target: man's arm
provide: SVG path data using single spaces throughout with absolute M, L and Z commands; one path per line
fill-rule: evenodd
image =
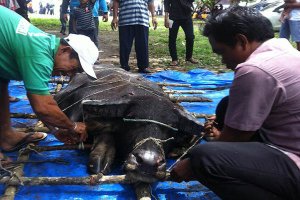
M 113 0 L 113 19 L 111 23 L 112 30 L 116 30 L 118 26 L 118 14 L 119 4 L 119 0 Z
M 285 3 L 285 8 L 292 8 L 290 9 L 300 8 L 300 3 L 298 2 L 294 3 Z
M 224 127 L 221 133 L 217 139 L 217 141 L 235 142 L 245 142 L 250 141 L 253 136 L 254 136 L 255 132 L 253 131 L 243 131 L 232 128 L 228 126 L 224 125 Z
M 70 3 L 70 0 L 63 0 L 62 3 L 61 9 L 61 13 L 63 14 L 65 20 L 68 21 L 67 13 L 68 7 Z
M 165 0 L 164 2 L 165 12 L 164 24 L 166 28 L 169 28 L 169 18 L 170 4 L 169 0 Z
M 70 132 L 79 134 L 80 136 L 81 141 L 86 139 L 87 135 L 85 128 L 86 128 L 84 124 L 82 123 L 75 123 L 70 120 L 61 110 L 58 106 L 56 102 L 51 95 L 39 95 L 35 94 L 27 93 L 28 98 L 33 109 L 36 114 L 41 121 L 47 125 L 49 125 L 53 127 L 57 127 L 57 128 L 69 130 Z
M 103 11 L 102 20 L 103 22 L 107 22 L 108 20 L 108 12 L 107 5 L 105 0 L 99 0 L 99 8 Z
M 157 28 L 157 23 L 158 25 L 157 20 L 155 14 L 155 10 L 154 1 L 152 1 L 152 2 L 148 4 L 148 10 L 150 11 L 152 18 L 152 23 L 154 30 Z

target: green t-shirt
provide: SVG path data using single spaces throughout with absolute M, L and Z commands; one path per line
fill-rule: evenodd
M 5 80 L 23 80 L 27 92 L 34 94 L 45 95 L 49 95 L 49 89 L 48 85 L 52 72 L 54 64 L 54 56 L 59 45 L 59 40 L 53 35 L 47 34 L 31 24 L 23 18 L 14 12 L 0 5 L 0 79 Z

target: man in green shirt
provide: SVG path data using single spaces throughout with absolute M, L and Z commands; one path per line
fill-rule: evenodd
M 55 101 L 49 93 L 48 83 L 52 75 L 72 75 L 78 71 L 79 65 L 89 76 L 96 77 L 93 66 L 98 57 L 98 52 L 97 48 L 91 40 L 87 36 L 70 34 L 67 38 L 61 39 L 43 32 L 14 12 L 0 5 L 0 148 L 4 151 L 12 151 L 16 150 L 26 143 L 37 141 L 45 138 L 47 134 L 41 133 L 37 133 L 27 134 L 23 132 L 17 132 L 11 128 L 9 105 L 8 84 L 10 80 L 23 80 L 27 92 L 27 96 L 34 111 L 40 120 L 49 127 L 54 127 L 68 131 L 67 136 L 68 140 L 79 142 L 85 140 L 87 136 L 86 127 L 84 123 L 74 122 L 69 119 L 60 109 Z M 61 138 L 62 142 L 66 142 L 66 138 Z M 4 157 L 0 152 L 0 160 Z

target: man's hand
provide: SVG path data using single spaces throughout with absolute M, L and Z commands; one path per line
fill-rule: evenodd
M 189 158 L 186 158 L 177 163 L 170 173 L 170 179 L 173 181 L 177 182 L 188 181 L 197 180 L 194 174 L 191 166 L 191 162 Z
M 153 29 L 156 30 L 158 24 L 157 20 L 155 16 L 154 17 L 153 15 L 152 20 Z
M 108 14 L 103 14 L 102 16 L 102 20 L 103 22 L 107 22 L 108 20 Z
M 116 30 L 117 30 L 118 24 L 118 18 L 116 18 L 114 17 L 111 23 L 111 27 L 113 31 Z
M 65 21 L 68 21 L 68 14 L 64 14 L 63 17 Z
M 214 117 L 210 117 L 212 118 L 208 118 L 204 125 L 204 128 L 205 138 L 210 141 L 214 140 L 218 140 L 219 136 L 220 138 L 221 131 L 219 131 L 215 126 L 215 122 L 216 124 L 215 120 L 216 118 Z
M 86 127 L 85 123 L 80 122 L 76 122 L 74 123 L 74 127 L 72 131 L 74 134 L 75 132 L 75 136 L 73 137 L 78 137 L 79 141 L 81 142 L 86 140 L 88 136 L 87 134 Z
M 64 143 L 67 144 L 76 144 L 80 141 L 78 141 L 78 137 L 74 137 L 74 133 L 70 133 L 68 130 L 64 129 L 60 129 L 56 131 L 53 134 L 59 141 Z
M 169 19 L 165 19 L 164 22 L 164 26 L 167 28 L 169 28 Z

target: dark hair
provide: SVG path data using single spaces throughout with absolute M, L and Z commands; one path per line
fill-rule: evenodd
M 274 33 L 271 22 L 265 17 L 257 11 L 251 8 L 238 6 L 233 6 L 221 11 L 216 13 L 209 18 L 205 26 L 203 31 L 203 35 L 207 37 L 211 36 L 217 41 L 225 44 L 230 46 L 234 46 L 237 42 L 235 38 L 236 34 L 242 34 L 246 36 L 249 41 L 254 41 L 263 42 L 274 37 Z
M 79 57 L 76 51 L 72 48 L 72 50 L 70 54 L 70 59 L 76 58 L 75 59 L 79 60 Z M 65 46 L 70 46 L 67 41 L 63 38 L 60 39 L 60 44 L 64 45 Z

